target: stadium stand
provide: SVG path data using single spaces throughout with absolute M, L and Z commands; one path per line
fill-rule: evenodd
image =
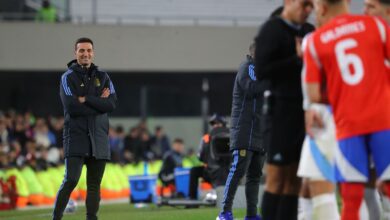
M 131 23 L 156 24 L 160 23 L 163 24 L 189 24 L 213 22 L 221 25 L 235 22 L 248 20 L 253 22 L 256 26 L 260 18 L 265 15 L 269 8 L 277 7 L 279 1 L 267 1 L 245 0 L 242 1 L 228 0 L 223 1 L 223 5 L 219 0 L 201 0 L 197 1 L 185 0 L 157 0 L 135 1 L 113 0 L 115 1 L 97 1 L 96 7 L 98 12 L 96 14 L 98 23 L 124 23 L 133 24 Z M 82 4 L 71 4 L 71 11 L 74 22 L 91 22 L 94 15 L 91 9 L 92 1 L 83 1 Z
M 269 12 L 282 4 L 282 0 L 200 0 L 196 1 L 186 0 L 113 0 L 109 1 L 99 0 L 53 0 L 52 2 L 59 10 L 60 21 L 64 21 L 65 14 L 69 13 L 72 22 L 76 24 L 83 23 L 110 24 L 142 25 L 203 26 L 249 26 L 255 30 L 268 16 Z M 58 137 L 58 131 L 61 131 L 61 127 L 57 128 L 53 125 L 48 125 L 52 134 L 34 139 L 34 134 L 38 133 L 34 128 L 37 119 L 27 112 L 20 115 L 12 115 L 16 118 L 8 117 L 0 118 L 7 125 L 7 129 L 0 130 L 0 186 L 2 190 L 0 197 L 0 210 L 31 205 L 35 206 L 52 204 L 57 190 L 61 182 L 64 169 L 61 158 L 54 164 L 46 159 L 42 161 L 39 157 L 47 157 L 50 153 L 50 149 L 61 148 L 53 143 L 53 134 L 57 144 L 62 142 Z M 161 167 L 161 160 L 150 160 L 145 152 L 141 152 L 141 161 L 125 160 L 121 158 L 115 163 L 108 165 L 102 183 L 102 199 L 128 198 L 130 194 L 128 176 L 147 175 L 156 175 Z M 44 45 L 40 43 L 35 43 L 36 39 L 44 39 L 49 42 L 52 38 L 57 43 L 58 39 L 54 36 L 45 34 L 46 29 L 56 33 L 69 33 L 68 30 L 80 28 L 80 32 L 85 31 L 87 27 L 69 26 L 60 26 L 64 29 L 59 32 L 51 26 L 23 26 L 27 24 L 21 23 L 9 29 L 2 28 L 3 33 L 18 33 L 22 30 L 29 33 L 31 39 L 25 40 L 19 36 L 6 38 L 21 42 L 32 42 L 30 45 Z M 40 4 L 40 0 L 22 1 L 18 0 L 0 1 L 0 20 L 25 20 L 24 14 L 34 12 Z M 72 198 L 76 200 L 86 199 L 86 181 L 84 172 L 76 189 L 72 194 Z M 123 36 L 128 45 L 132 45 L 127 38 L 139 32 L 131 30 L 127 36 L 125 30 L 120 30 L 110 27 L 107 32 L 114 32 L 119 36 Z M 39 61 L 39 68 L 52 71 L 61 68 L 64 57 L 61 53 L 58 66 L 49 66 L 56 62 L 47 63 L 44 68 Z M 226 56 L 222 56 L 234 67 L 223 65 L 224 69 L 234 69 L 239 59 L 227 59 L 226 50 L 220 50 Z M 362 10 L 362 1 L 352 1 L 352 11 L 359 14 Z M 33 64 L 28 63 L 22 69 L 18 58 L 17 68 L 9 68 L 15 70 L 35 69 Z M 237 30 L 240 36 L 252 36 L 252 30 Z M 179 65 L 174 65 L 165 62 L 162 66 L 171 70 Z M 111 35 L 107 35 L 98 40 L 109 42 L 113 39 Z M 132 48 L 121 48 L 125 51 L 130 51 L 140 57 L 140 53 Z M 17 133 L 24 143 L 12 142 Z M 8 131 L 10 138 L 9 146 L 3 138 Z M 211 41 L 214 49 L 227 48 L 223 45 L 220 46 Z M 23 121 L 20 126 L 24 127 L 21 132 L 16 129 L 19 120 Z M 83 33 L 101 33 L 97 28 Z M 241 55 L 230 42 L 225 38 L 237 55 Z M 212 30 L 203 29 L 198 32 L 210 33 Z M 217 56 L 213 56 L 215 65 L 218 64 Z M 140 74 L 145 71 L 145 67 L 139 68 Z M 178 52 L 172 52 L 166 53 L 168 57 Z M 26 47 L 30 52 L 39 50 Z M 211 88 L 217 88 L 217 84 L 211 84 Z M 192 166 L 189 158 L 186 166 Z M 126 65 L 121 70 L 129 70 Z M 220 37 L 225 33 L 231 33 L 221 31 Z M 44 146 L 38 147 L 36 141 Z M 52 110 L 46 103 L 45 108 Z M 18 31 L 14 31 L 14 27 L 19 27 Z M 127 93 L 132 88 L 126 88 Z M 165 34 L 169 37 L 176 35 Z M 195 69 L 190 65 L 188 69 Z M 197 35 L 193 38 L 202 38 Z M 126 53 L 123 57 L 129 58 Z M 140 35 L 136 40 L 144 36 Z M 153 48 L 153 45 L 145 48 Z M 161 92 L 158 96 L 161 100 Z M 3 26 L 8 27 L 5 22 Z M 158 187 L 157 193 L 161 191 Z M 63 44 L 68 45 L 69 41 Z M 72 35 L 77 35 L 78 31 Z M 161 71 L 161 66 L 157 67 Z M 39 75 L 43 75 L 42 70 Z M 111 181 L 117 179 L 121 181 Z M 138 86 L 134 90 L 138 90 Z M 45 143 L 49 143 L 46 147 Z
M 200 0 L 196 1 L 186 0 L 139 0 L 135 1 L 117 0 L 108 1 L 100 0 L 86 0 L 82 1 L 74 0 L 52 0 L 51 4 L 57 8 L 59 21 L 66 21 L 70 18 L 73 23 L 119 24 L 152 25 L 182 25 L 233 26 L 257 26 L 261 23 L 268 17 L 269 13 L 282 4 L 282 0 L 244 0 L 240 1 L 230 0 Z M 0 19 L 7 20 L 33 20 L 35 12 L 40 8 L 41 0 L 28 0 L 24 1 L 16 0 L 14 1 L 2 1 L 0 4 Z M 356 13 L 361 13 L 363 3 L 359 1 L 352 1 L 352 11 Z
M 33 206 L 54 205 L 57 190 L 61 185 L 65 168 L 63 164 L 62 141 L 62 134 L 63 121 L 62 117 L 36 117 L 30 112 L 19 113 L 12 111 L 0 114 L 0 210 L 19 208 L 23 208 L 29 205 Z M 154 136 L 145 140 L 144 133 L 150 133 L 145 123 L 140 123 L 130 130 L 137 130 L 137 135 L 132 135 L 133 142 L 124 141 L 131 134 L 125 134 L 120 126 L 115 129 L 111 128 L 109 134 L 112 151 L 121 151 L 117 154 L 124 157 L 119 156 L 108 164 L 102 180 L 101 194 L 102 200 L 108 200 L 124 198 L 130 198 L 130 190 L 129 177 L 138 176 L 156 176 L 160 170 L 162 163 L 159 157 L 155 157 L 152 150 Z M 74 200 L 86 200 L 86 170 L 84 166 L 78 185 L 70 196 Z M 189 154 L 184 158 L 183 166 L 189 168 L 200 163 L 193 154 Z M 157 180 L 156 194 L 161 193 L 161 182 Z M 135 158 L 133 150 L 138 148 L 141 152 L 139 158 Z M 169 190 L 166 194 L 172 194 Z
M 72 21 L 78 23 L 89 23 L 91 22 L 109 24 L 130 24 L 153 25 L 194 25 L 229 26 L 233 25 L 248 26 L 257 26 L 269 16 L 269 13 L 282 4 L 282 0 L 244 0 L 240 1 L 232 0 L 200 0 L 196 1 L 188 0 L 140 0 L 136 1 L 116 0 L 109 1 L 97 0 L 95 5 L 93 0 L 86 0 L 81 2 L 76 0 L 71 0 L 70 9 L 72 17 Z M 359 1 L 352 1 L 352 11 L 356 12 L 360 12 L 363 3 Z

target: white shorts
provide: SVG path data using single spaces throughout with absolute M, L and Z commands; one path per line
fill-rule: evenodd
M 324 128 L 313 128 L 314 135 L 314 139 L 306 135 L 303 145 L 298 172 L 298 177 L 309 178 L 312 180 L 325 180 L 335 182 L 335 166 L 334 153 L 338 145 L 336 137 L 335 129 L 335 125 L 331 111 L 329 106 L 321 104 L 314 104 L 309 107 L 318 112 L 321 116 L 324 124 Z

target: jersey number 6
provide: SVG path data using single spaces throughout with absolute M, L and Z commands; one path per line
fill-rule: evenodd
M 363 78 L 364 74 L 363 64 L 361 58 L 357 54 L 351 53 L 347 53 L 346 51 L 353 48 L 357 47 L 358 44 L 357 41 L 351 38 L 348 38 L 337 43 L 335 47 L 336 58 L 341 74 L 343 81 L 347 84 L 352 86 L 360 83 Z M 349 67 L 352 66 L 352 68 Z

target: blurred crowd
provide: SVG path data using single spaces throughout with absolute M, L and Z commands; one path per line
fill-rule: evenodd
M 38 170 L 46 169 L 50 164 L 56 164 L 61 163 L 63 159 L 62 154 L 62 130 L 64 121 L 62 117 L 36 117 L 30 112 L 19 113 L 15 111 L 9 111 L 5 112 L 0 112 L 0 169 L 15 167 L 20 167 L 25 165 L 29 165 L 35 169 Z
M 0 112 L 0 169 L 16 167 L 30 166 L 37 171 L 46 169 L 51 166 L 56 166 L 63 163 L 63 147 L 62 131 L 64 123 L 63 117 L 48 116 L 44 117 L 36 116 L 30 111 L 22 113 L 10 110 L 12 111 Z M 146 120 L 142 120 L 135 126 L 130 128 L 128 133 L 121 125 L 114 127 L 110 126 L 109 133 L 110 146 L 112 155 L 111 162 L 122 164 L 137 163 L 143 161 L 148 161 L 161 160 L 164 154 L 171 149 L 170 139 L 166 135 L 162 126 L 155 127 L 154 131 L 150 132 L 147 126 Z M 195 154 L 191 149 L 187 154 Z
M 155 127 L 154 133 L 150 133 L 145 120 L 142 120 L 137 126 L 130 128 L 129 134 L 125 134 L 123 127 L 119 126 L 115 128 L 111 127 L 109 132 L 110 144 L 112 156 L 112 161 L 119 163 L 137 163 L 141 161 L 145 161 L 158 160 L 162 159 L 164 154 L 171 149 L 169 137 L 164 133 L 163 127 L 159 126 Z
M 4 112 L 0 111 L 0 210 L 22 208 L 28 205 L 38 206 L 43 205 L 54 205 L 56 193 L 62 182 L 65 171 L 63 145 L 63 136 L 64 118 L 53 116 L 39 117 L 29 111 L 25 112 L 9 111 Z M 112 156 L 111 161 L 107 164 L 101 186 L 101 199 L 110 199 L 129 198 L 130 192 L 128 176 L 158 175 L 170 155 L 175 152 L 179 154 L 183 161 L 180 165 L 188 168 L 201 165 L 193 150 L 176 152 L 175 144 L 176 138 L 171 149 L 171 143 L 162 126 L 155 126 L 153 133 L 148 130 L 146 120 L 141 120 L 137 125 L 132 127 L 127 134 L 122 126 L 110 127 L 109 132 L 109 142 Z M 86 172 L 85 166 L 78 184 L 71 194 L 72 200 L 85 200 L 87 195 Z M 161 182 L 157 182 L 156 193 L 171 194 L 170 188 L 164 189 Z M 180 138 L 182 148 L 184 151 L 184 143 Z

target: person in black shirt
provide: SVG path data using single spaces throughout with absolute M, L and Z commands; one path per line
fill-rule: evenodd
M 175 185 L 175 179 L 174 172 L 175 168 L 179 168 L 183 166 L 184 145 L 184 141 L 180 138 L 176 138 L 173 142 L 172 147 L 172 149 L 166 152 L 163 157 L 163 162 L 162 166 L 158 175 L 159 178 L 162 182 L 164 186 L 173 185 Z
M 122 152 L 123 156 L 123 162 L 126 163 L 135 163 L 137 164 L 145 159 L 143 153 L 144 153 L 141 145 L 139 136 L 140 136 L 139 132 L 140 132 L 138 128 L 134 127 L 132 129 L 131 127 L 129 134 L 125 137 L 124 142 L 124 148 Z
M 308 33 L 314 30 L 313 26 L 305 22 L 313 8 L 313 0 L 285 0 L 282 15 L 272 17 L 263 24 L 256 39 L 256 46 L 255 71 L 259 82 L 268 82 L 269 86 L 264 93 L 262 123 L 263 144 L 267 151 L 266 178 L 265 191 L 262 203 L 262 212 L 264 220 L 285 220 L 297 218 L 297 209 L 300 180 L 296 174 L 305 133 L 304 124 L 304 113 L 302 107 L 301 72 L 302 66 L 301 40 Z
M 203 162 L 203 166 L 196 166 L 191 168 L 190 173 L 190 182 L 189 197 L 192 199 L 198 199 L 198 180 L 200 176 L 206 181 L 211 183 L 214 188 L 224 185 L 228 176 L 231 159 L 231 155 L 229 151 L 229 129 L 226 124 L 227 123 L 224 117 L 218 114 L 215 114 L 209 118 L 209 123 L 211 127 L 211 131 L 203 136 L 200 144 L 198 157 L 201 162 Z
M 155 132 L 150 141 L 151 142 L 151 146 L 150 149 L 153 154 L 154 159 L 161 159 L 164 154 L 171 149 L 171 148 L 168 136 L 166 135 L 162 126 L 156 126 L 155 128 Z

